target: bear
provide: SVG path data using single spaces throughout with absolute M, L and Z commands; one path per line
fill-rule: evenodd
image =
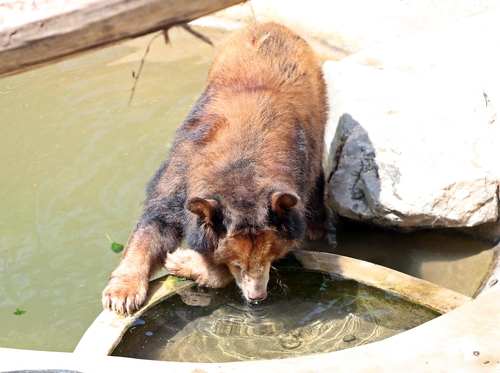
M 121 261 L 112 274 L 102 294 L 102 306 L 119 314 L 130 314 L 139 309 L 146 297 L 150 276 L 164 265 L 174 275 L 192 279 L 202 286 L 223 287 L 235 280 L 245 299 L 252 304 L 266 299 L 269 274 L 272 263 L 296 248 L 304 237 L 315 239 L 324 236 L 328 230 L 324 190 L 325 182 L 322 164 L 324 133 L 328 109 L 325 85 L 321 67 L 315 53 L 303 38 L 285 26 L 272 22 L 251 25 L 233 32 L 219 49 L 207 75 L 206 85 L 200 97 L 176 133 L 169 155 L 148 183 L 142 214 L 126 245 Z M 177 248 L 185 238 L 187 248 Z

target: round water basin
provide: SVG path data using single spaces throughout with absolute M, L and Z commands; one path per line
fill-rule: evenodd
M 193 362 L 222 362 L 289 358 L 330 352 L 366 344 L 387 338 L 426 322 L 467 302 L 470 298 L 433 284 L 368 262 L 326 253 L 296 251 L 292 260 L 272 271 L 266 300 L 258 304 L 249 304 L 243 300 L 235 285 L 220 289 L 209 289 L 197 286 L 192 281 L 178 281 L 171 277 L 166 276 L 151 283 L 149 298 L 144 307 L 132 316 L 122 317 L 104 310 L 81 340 L 75 351 L 155 360 Z

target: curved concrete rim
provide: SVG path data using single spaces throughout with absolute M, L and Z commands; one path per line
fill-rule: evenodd
M 268 360 L 228 363 L 181 363 L 134 359 L 118 357 L 56 352 L 29 351 L 0 348 L 0 371 L 5 372 L 24 370 L 39 372 L 49 369 L 60 372 L 67 370 L 91 373 L 110 371 L 139 371 L 189 373 L 250 373 L 271 371 L 275 373 L 318 373 L 325 372 L 348 373 L 402 373 L 469 372 L 498 372 L 500 368 L 500 350 L 499 346 L 500 334 L 498 311 L 500 307 L 500 290 L 497 289 L 448 313 L 408 331 L 381 341 L 358 347 L 320 355 L 313 355 L 296 359 Z
M 328 372 L 345 373 L 394 373 L 477 372 L 500 372 L 500 334 L 498 310 L 500 309 L 500 288 L 492 287 L 490 292 L 422 325 L 384 340 L 358 347 L 320 355 L 312 355 L 299 358 L 278 360 L 267 360 L 227 363 L 187 363 L 169 362 L 135 359 L 100 355 L 81 349 L 76 353 L 50 352 L 0 348 L 0 372 L 24 371 L 39 372 L 49 370 L 62 372 L 71 370 L 90 373 L 108 371 L 170 371 L 178 373 L 223 373 L 227 372 L 250 373 L 257 371 L 273 371 L 273 373 L 305 372 L 312 373 Z M 306 253 L 305 256 L 314 256 L 318 253 Z
M 471 298 L 434 284 L 402 273 L 394 270 L 361 260 L 328 253 L 304 251 L 298 250 L 293 253 L 305 269 L 315 270 L 336 275 L 368 285 L 402 297 L 442 314 L 446 313 L 470 301 Z M 129 316 L 120 316 L 111 311 L 105 310 L 100 314 L 86 332 L 75 349 L 74 353 L 106 356 L 111 354 L 122 337 L 135 320 L 151 307 L 182 290 L 195 285 L 193 281 L 171 282 L 163 283 L 167 276 L 151 281 L 146 302 L 139 311 Z

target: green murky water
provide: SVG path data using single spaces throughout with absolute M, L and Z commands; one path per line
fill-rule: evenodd
M 337 230 L 337 246 L 333 249 L 323 242 L 305 242 L 303 249 L 309 250 L 332 252 L 336 254 L 352 257 L 388 267 L 413 276 L 424 279 L 455 291 L 472 297 L 481 285 L 484 277 L 490 267 L 493 257 L 493 246 L 482 242 L 469 240 L 433 231 L 420 231 L 409 233 L 398 233 L 370 227 L 356 223 L 345 222 Z
M 109 249 L 108 233 L 116 242 L 125 243 L 139 215 L 145 185 L 166 154 L 175 129 L 182 121 L 203 88 L 206 74 L 215 49 L 180 30 L 173 30 L 171 45 L 165 45 L 162 37 L 156 39 L 147 58 L 132 104 L 127 105 L 133 83 L 132 71 L 136 71 L 151 35 L 46 67 L 0 80 L 0 274 L 0 346 L 44 350 L 72 351 L 86 329 L 101 311 L 100 293 L 120 257 Z M 22 305 L 27 312 L 17 317 L 12 313 Z
M 351 280 L 344 280 L 336 276 L 307 270 L 281 268 L 271 274 L 268 298 L 263 302 L 256 305 L 250 305 L 244 301 L 234 285 L 223 289 L 189 288 L 153 307 L 130 327 L 112 355 L 164 361 L 220 362 L 289 358 L 336 351 L 366 344 L 387 338 L 426 322 L 440 314 L 379 290 L 363 285 Z
M 175 130 L 201 92 L 214 49 L 182 31 L 173 29 L 171 34 L 172 44 L 167 46 L 161 37 L 156 39 L 149 54 L 132 104 L 127 105 L 133 83 L 132 72 L 136 72 L 151 35 L 38 69 L 0 80 L 0 252 L 0 346 L 27 349 L 72 351 L 87 328 L 101 311 L 100 294 L 121 256 L 111 251 L 107 233 L 117 242 L 125 243 L 139 215 L 145 184 L 166 154 Z M 439 246 L 427 244 L 435 238 L 420 235 L 381 237 L 360 231 L 343 241 L 339 232 L 339 249 L 346 248 L 347 254 L 361 251 L 380 264 L 408 263 L 401 267 L 438 283 L 449 280 L 449 272 L 464 279 L 457 290 L 470 294 L 470 280 L 476 288 L 491 261 L 491 249 L 485 245 L 463 240 L 444 239 Z M 455 248 L 459 248 L 462 273 L 455 271 Z M 216 41 L 221 38 L 221 32 L 205 31 Z M 20 316 L 13 315 L 19 306 L 27 312 Z M 330 250 L 315 243 L 314 250 Z M 431 272 L 424 270 L 430 262 L 434 265 Z M 443 244 L 449 249 L 439 251 Z

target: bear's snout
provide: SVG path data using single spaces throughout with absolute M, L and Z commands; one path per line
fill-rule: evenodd
M 265 300 L 265 299 L 267 296 L 267 292 L 265 289 L 264 291 L 256 292 L 249 292 L 247 296 L 248 296 L 248 300 L 251 302 L 259 302 Z
M 267 290 L 268 276 L 261 276 L 257 278 L 252 278 L 248 276 L 244 276 L 244 281 L 240 286 L 246 299 L 250 302 L 259 302 L 264 300 L 267 296 Z

